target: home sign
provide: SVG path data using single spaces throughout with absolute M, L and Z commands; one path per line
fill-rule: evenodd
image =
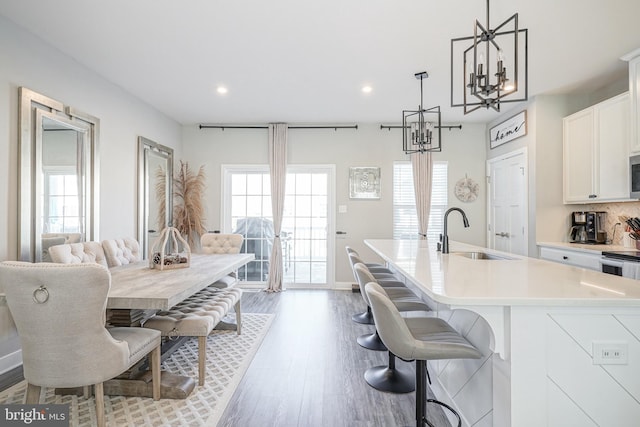
M 492 149 L 498 146 L 527 134 L 526 123 L 526 110 L 525 110 L 508 119 L 500 124 L 495 126 L 490 129 L 490 148 Z

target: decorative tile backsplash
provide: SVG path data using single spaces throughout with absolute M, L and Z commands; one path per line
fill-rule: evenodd
M 608 240 L 613 238 L 612 244 L 617 245 L 622 245 L 622 234 L 625 229 L 625 224 L 623 223 L 619 226 L 618 226 L 614 237 L 613 235 L 615 224 L 621 222 L 619 219 L 620 216 L 636 217 L 640 217 L 640 202 L 622 202 L 618 203 L 607 203 L 601 204 L 585 205 L 583 209 L 575 209 L 576 211 L 580 210 L 591 211 L 600 211 L 607 212 L 607 223 L 605 228 Z

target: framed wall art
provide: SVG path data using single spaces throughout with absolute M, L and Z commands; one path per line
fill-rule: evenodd
M 526 118 L 526 109 L 490 129 L 490 148 L 492 149 L 512 140 L 527 135 Z
M 350 167 L 349 184 L 350 190 L 349 194 L 351 199 L 380 199 L 380 167 Z

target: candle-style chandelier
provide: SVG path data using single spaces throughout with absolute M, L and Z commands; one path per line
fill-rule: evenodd
M 476 20 L 473 36 L 451 39 L 451 107 L 464 107 L 464 115 L 483 107 L 500 111 L 501 103 L 526 101 L 528 97 L 528 29 L 519 29 L 517 12 L 494 29 L 490 29 L 489 0 L 486 0 L 486 27 Z M 456 64 L 456 59 L 462 59 L 462 64 Z M 462 95 L 458 92 L 462 89 Z
M 420 80 L 420 104 L 417 110 L 403 110 L 403 120 L 402 124 L 403 132 L 403 149 L 406 154 L 418 152 L 441 152 L 441 117 L 440 106 L 432 107 L 428 109 L 423 108 L 423 80 L 428 78 L 428 73 L 424 71 L 415 74 L 415 77 Z

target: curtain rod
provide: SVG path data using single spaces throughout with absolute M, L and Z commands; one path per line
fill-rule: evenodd
M 393 128 L 394 129 L 398 129 L 409 128 L 408 126 L 396 125 L 380 125 L 380 129 L 385 129 L 385 128 L 389 130 Z M 447 130 L 456 129 L 462 129 L 462 125 L 460 123 L 460 125 L 440 126 L 434 126 L 434 128 L 449 129 Z
M 202 125 L 202 124 L 198 126 L 201 129 L 207 129 L 212 128 L 225 130 L 225 129 L 268 129 L 268 126 L 249 126 L 227 125 Z M 333 129 L 337 131 L 337 129 L 358 129 L 357 123 L 356 125 L 324 126 L 288 126 L 288 129 Z

